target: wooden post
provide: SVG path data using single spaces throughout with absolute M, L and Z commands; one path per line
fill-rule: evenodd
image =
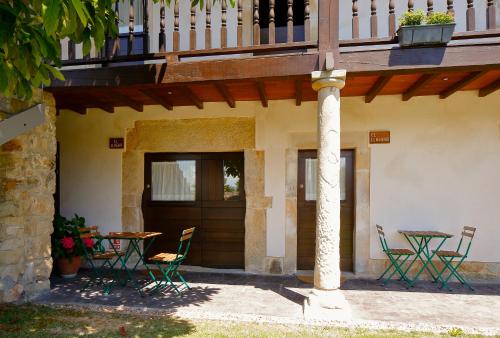
M 371 8 L 370 25 L 371 38 L 376 38 L 378 35 L 377 14 L 377 9 L 376 0 L 371 0 Z
M 414 0 L 408 0 L 408 11 L 410 11 L 410 12 L 414 10 Z
M 260 36 L 259 7 L 259 0 L 254 0 L 254 4 L 253 9 L 254 9 L 253 14 L 253 44 L 256 45 L 260 45 Z
M 116 0 L 115 3 L 116 26 L 117 34 L 117 35 L 114 40 L 112 51 L 112 57 L 116 57 L 118 54 L 120 49 L 120 45 L 119 26 L 119 0 Z
M 226 0 L 222 0 L 221 3 L 221 48 L 226 48 L 227 46 L 227 5 Z
M 174 9 L 174 22 L 173 41 L 173 49 L 174 51 L 178 51 L 179 49 L 179 4 L 176 0 L 175 2 Z
M 269 20 L 268 31 L 269 35 L 268 42 L 271 46 L 271 44 L 275 44 L 275 0 L 269 0 Z
M 76 55 L 75 50 L 75 43 L 73 41 L 69 40 L 68 41 L 68 60 L 75 60 Z
M 447 0 L 447 13 L 453 15 L 454 15 L 453 0 Z
M 190 40 L 190 50 L 195 50 L 196 48 L 196 5 L 195 5 L 191 7 L 190 14 L 190 32 L 189 36 Z
M 427 15 L 429 15 L 433 13 L 433 0 L 427 0 Z
M 359 25 L 358 6 L 358 0 L 353 0 L 352 3 L 352 38 L 354 39 L 358 39 L 359 37 Z
M 165 52 L 166 50 L 166 46 L 165 25 L 165 0 L 161 0 L 160 3 L 160 22 L 159 43 L 159 51 L 161 52 Z
M 304 40 L 306 41 L 310 41 L 311 37 L 310 28 L 310 9 L 309 0 L 304 0 L 304 36 L 305 36 Z
M 333 68 L 335 60 L 338 60 L 340 54 L 339 51 L 339 0 L 319 0 L 318 12 L 319 10 L 318 29 L 319 68 L 320 70 Z
M 242 15 L 243 11 L 242 0 L 238 0 L 237 2 L 238 4 L 237 23 L 237 46 L 240 47 L 243 45 L 242 38 L 243 40 L 243 17 Z
M 474 31 L 475 29 L 475 15 L 474 0 L 467 0 L 466 22 L 467 30 L 468 31 Z
M 496 29 L 496 15 L 495 0 L 488 0 L 487 3 L 487 29 Z
M 206 19 L 205 38 L 205 49 L 211 49 L 211 5 L 212 7 L 211 1 L 206 1 L 206 8 L 205 6 L 206 14 Z
M 145 54 L 149 53 L 149 5 L 149 1 L 147 0 L 143 0 L 143 53 Z
M 389 18 L 388 16 L 389 24 L 389 35 L 390 37 L 394 37 L 396 33 L 396 25 L 395 6 L 395 1 L 393 0 L 389 0 Z
M 133 51 L 134 33 L 134 19 L 135 21 L 134 14 L 134 0 L 130 0 L 129 5 L 129 32 L 127 44 L 127 55 L 131 55 Z
M 288 0 L 287 20 L 287 42 L 293 42 L 294 40 L 294 33 L 293 28 L 294 30 L 293 17 L 293 0 Z

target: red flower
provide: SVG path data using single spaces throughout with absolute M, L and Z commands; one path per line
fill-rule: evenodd
M 65 237 L 61 239 L 61 243 L 64 249 L 69 250 L 73 249 L 73 248 L 75 244 L 73 238 L 69 237 Z
M 88 248 L 93 248 L 94 244 L 94 242 L 92 238 L 85 238 L 83 239 L 84 245 Z

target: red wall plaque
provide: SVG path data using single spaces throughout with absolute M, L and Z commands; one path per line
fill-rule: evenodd
M 386 144 L 390 143 L 390 131 L 371 131 L 369 134 L 369 143 L 372 144 Z
M 112 149 L 123 149 L 124 147 L 124 138 L 110 138 L 109 141 L 109 148 Z

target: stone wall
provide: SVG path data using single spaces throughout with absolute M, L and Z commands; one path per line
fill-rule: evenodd
M 8 302 L 28 300 L 50 289 L 49 277 L 52 269 L 51 248 L 50 236 L 53 230 L 52 223 L 54 213 L 55 169 L 56 142 L 55 133 L 55 103 L 52 95 L 37 90 L 31 102 L 18 102 L 14 100 L 0 99 L 0 112 L 13 112 L 25 109 L 37 102 L 44 101 L 46 122 L 42 125 L 0 146 L 0 302 Z M 0 113 L 0 121 L 8 116 L 4 113 Z

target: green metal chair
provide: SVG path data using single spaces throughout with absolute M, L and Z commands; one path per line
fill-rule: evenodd
M 123 255 L 124 253 L 122 252 L 106 251 L 102 243 L 103 239 L 97 230 L 97 226 L 88 226 L 90 227 L 80 228 L 78 230 L 80 234 L 79 237 L 82 242 L 84 253 L 84 258 L 91 270 L 90 280 L 80 289 L 83 291 L 90 286 L 102 284 L 104 281 L 106 270 L 112 271 L 118 260 L 118 254 Z M 87 238 L 95 241 L 92 249 L 88 248 L 85 242 Z
M 447 289 L 451 291 L 448 282 L 453 275 L 462 285 L 467 286 L 470 290 L 474 290 L 465 280 L 462 275 L 458 271 L 458 269 L 467 257 L 469 253 L 474 236 L 476 231 L 476 227 L 464 226 L 458 246 L 456 251 L 449 251 L 443 250 L 435 251 L 436 256 L 440 259 L 444 266 L 437 278 L 442 281 L 440 288 L 446 287 Z M 447 271 L 449 271 L 449 275 L 445 279 L 443 275 Z M 463 254 L 459 251 L 465 247 L 466 247 L 465 251 Z M 458 261 L 454 260 L 458 259 Z
M 165 284 L 163 286 L 162 280 L 158 281 L 152 270 L 149 273 L 152 279 L 156 284 L 152 291 L 155 291 L 170 286 L 171 286 L 179 296 L 181 293 L 177 286 L 173 283 L 172 278 L 176 275 L 186 287 L 187 289 L 191 289 L 188 284 L 178 270 L 179 266 L 183 263 L 187 256 L 195 229 L 195 227 L 192 228 L 187 229 L 182 232 L 178 248 L 177 253 L 160 253 L 150 258 L 150 259 L 156 266 L 162 274 Z
M 386 254 L 390 261 L 390 264 L 387 268 L 377 280 L 383 280 L 384 286 L 397 272 L 403 281 L 410 282 L 402 268 L 411 256 L 415 254 L 412 250 L 406 249 L 392 249 L 388 246 L 382 226 L 376 224 L 376 227 L 383 252 Z M 389 275 L 388 277 L 384 279 L 384 276 L 389 273 L 392 268 L 394 269 Z M 401 257 L 402 261 L 400 262 Z

